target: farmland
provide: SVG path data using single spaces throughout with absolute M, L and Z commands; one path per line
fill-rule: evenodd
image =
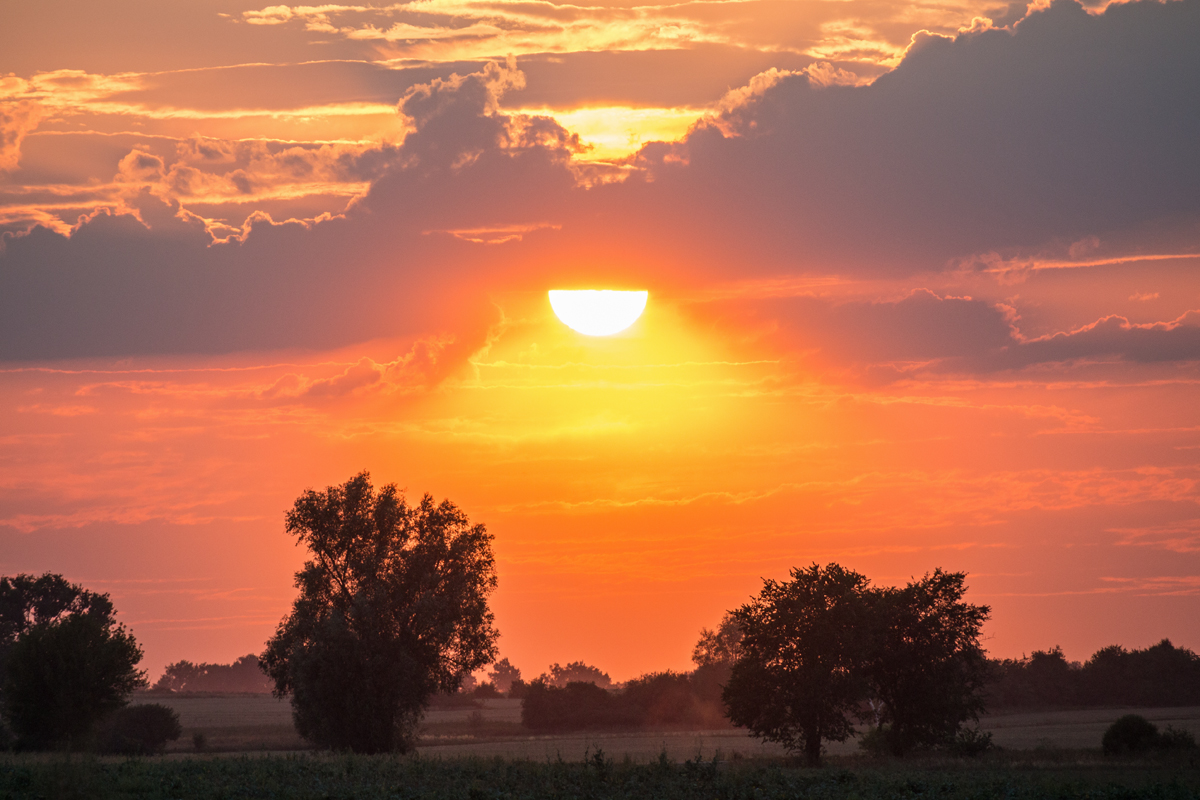
M 598 750 L 582 761 L 327 755 L 313 754 L 127 759 L 50 756 L 23 758 L 5 757 L 0 774 L 0 798 L 51 798 L 203 800 L 210 798 L 390 798 L 452 798 L 470 800 L 489 798 L 618 798 L 666 800 L 695 797 L 763 800 L 803 797 L 854 800 L 907 797 L 946 798 L 1155 798 L 1183 800 L 1200 796 L 1200 770 L 1195 761 L 1106 762 L 1096 754 L 1018 755 L 996 753 L 974 761 L 919 759 L 900 762 L 835 757 L 825 769 L 803 769 L 777 759 L 760 761 L 674 760 L 664 755 L 646 763 L 612 759 Z
M 1104 759 L 1097 746 L 1105 726 L 1129 709 L 1045 712 L 987 717 L 982 722 L 1002 748 L 974 760 L 927 756 L 901 760 L 865 758 L 852 742 L 830 746 L 825 769 L 798 768 L 777 746 L 767 746 L 737 730 L 611 732 L 531 736 L 520 727 L 520 701 L 490 700 L 477 707 L 431 709 L 424 722 L 417 754 L 406 756 L 352 756 L 306 751 L 292 728 L 288 704 L 265 695 L 166 697 L 180 714 L 185 733 L 165 756 L 139 759 L 41 754 L 0 756 L 0 798 L 171 798 L 175 800 L 230 798 L 482 798 L 762 798 L 798 797 L 841 798 L 927 797 L 936 798 L 1200 798 L 1200 759 L 1195 754 L 1137 760 Z M 1161 727 L 1168 724 L 1200 734 L 1200 708 L 1139 709 Z M 204 752 L 195 752 L 192 736 L 201 732 L 208 743 Z M 140 702 L 164 702 L 164 698 L 142 695 Z
M 719 752 L 725 758 L 776 758 L 785 755 L 779 746 L 764 744 L 740 730 L 597 732 L 535 736 L 520 726 L 520 700 L 483 700 L 480 707 L 432 708 L 423 721 L 418 751 L 423 756 L 450 758 L 471 756 L 517 758 L 579 761 L 599 747 L 614 758 L 646 762 L 657 758 L 665 750 L 669 757 L 680 761 L 700 755 L 709 759 Z M 203 734 L 209 752 L 295 751 L 307 748 L 292 727 L 290 705 L 269 695 L 138 696 L 135 702 L 162 702 L 179 712 L 184 735 L 168 749 L 172 753 L 194 752 L 193 734 Z M 1104 729 L 1123 713 L 1140 713 L 1160 726 L 1188 729 L 1200 739 L 1200 707 L 1136 709 L 1123 708 L 1033 712 L 987 716 L 981 720 L 981 728 L 992 733 L 995 744 L 1007 750 L 1047 751 L 1097 749 Z M 828 753 L 833 756 L 851 756 L 859 750 L 854 740 L 829 745 Z

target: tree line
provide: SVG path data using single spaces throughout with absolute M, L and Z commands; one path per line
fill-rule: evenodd
M 508 659 L 496 660 L 497 629 L 487 600 L 497 585 L 491 535 L 449 501 L 409 503 L 393 484 L 376 491 L 365 471 L 343 484 L 303 492 L 285 518 L 285 530 L 305 545 L 310 555 L 296 575 L 297 597 L 260 656 L 248 655 L 230 665 L 174 663 L 154 687 L 165 692 L 262 689 L 259 670 L 276 696 L 290 699 L 296 731 L 318 747 L 359 752 L 404 752 L 414 747 L 418 722 L 435 696 L 457 693 L 523 698 L 522 719 L 532 730 L 734 724 L 818 763 L 825 742 L 844 740 L 864 727 L 867 746 L 901 756 L 914 748 L 945 747 L 962 753 L 987 746 L 987 737 L 967 725 L 990 707 L 1126 702 L 1148 705 L 1196 702 L 1200 680 L 1197 656 L 1166 641 L 1141 651 L 1105 647 L 1084 664 L 1068 664 L 1058 648 L 1018 660 L 988 661 L 979 639 L 990 608 L 965 602 L 965 574 L 936 570 L 901 587 L 875 586 L 864 576 L 837 564 L 792 569 L 786 581 L 765 580 L 760 592 L 726 615 L 716 630 L 703 630 L 693 653 L 694 671 L 652 673 L 615 688 L 607 674 L 580 661 L 554 666 L 527 684 Z M 136 641 L 116 620 L 111 600 L 52 575 L 0 578 L 0 746 L 8 735 L 23 748 L 91 746 L 151 750 L 180 732 L 169 708 L 127 707 L 131 692 L 147 686 Z M 476 685 L 472 674 L 491 663 L 487 682 Z
M 1153 707 L 1200 705 L 1200 656 L 1187 649 L 1174 646 L 1168 638 L 1150 647 L 1130 650 L 1114 645 L 1097 650 L 1085 663 L 1069 662 L 1059 647 L 1018 659 L 993 660 L 989 662 L 989 677 L 984 700 L 992 709 L 1032 708 L 1063 708 L 1120 706 Z
M 159 679 L 150 688 L 150 692 L 163 693 L 270 693 L 272 686 L 271 681 L 263 671 L 258 656 L 254 654 L 247 654 L 229 664 L 209 663 L 195 663 L 183 660 L 168 665 Z

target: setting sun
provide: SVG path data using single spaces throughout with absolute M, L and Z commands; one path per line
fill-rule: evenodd
M 578 290 L 550 290 L 549 301 L 557 317 L 567 326 L 580 333 L 591 336 L 606 336 L 615 334 L 631 326 L 643 314 L 648 298 L 648 291 Z

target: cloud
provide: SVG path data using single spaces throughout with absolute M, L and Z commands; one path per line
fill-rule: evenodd
M 751 330 L 793 351 L 814 353 L 822 363 L 862 368 L 887 365 L 893 368 L 890 372 L 871 371 L 872 376 L 896 378 L 921 370 L 937 372 L 989 373 L 1051 363 L 1108 360 L 1141 363 L 1176 361 L 1200 361 L 1200 311 L 1190 311 L 1171 321 L 1137 324 L 1113 314 L 1077 328 L 1036 337 L 1024 336 L 1010 306 L 967 297 L 941 296 L 927 289 L 918 289 L 899 299 L 837 302 L 829 298 L 807 297 L 774 300 L 720 301 L 697 313 L 701 316 L 719 316 L 738 329 Z
M 27 101 L 0 103 L 0 171 L 13 170 L 18 166 L 22 142 L 29 132 L 36 128 L 42 116 L 42 110 L 37 102 Z
M 67 236 L 41 228 L 6 239 L 0 262 L 0 358 L 336 346 L 373 338 L 456 332 L 472 314 L 491 320 L 487 293 L 562 279 L 636 282 L 664 288 L 820 273 L 849 280 L 963 269 L 988 274 L 978 255 L 1099 260 L 1169 243 L 1153 252 L 1196 252 L 1200 211 L 1200 106 L 1200 1 L 1129 3 L 1092 16 L 1070 0 L 1058 0 L 1006 30 L 979 26 L 952 39 L 928 37 L 893 71 L 864 87 L 827 68 L 768 72 L 730 96 L 680 144 L 649 144 L 610 181 L 590 183 L 576 159 L 581 143 L 550 118 L 505 113 L 500 101 L 526 81 L 514 62 L 434 79 L 404 91 L 396 107 L 414 128 L 401 145 L 321 146 L 193 141 L 133 146 L 120 163 L 124 205 L 88 217 Z M 859 363 L 933 360 L 990 369 L 1110 355 L 1133 362 L 1194 358 L 1192 319 L 1147 328 L 1099 313 L 1093 326 L 1027 342 L 1014 336 L 1004 309 L 941 289 L 858 305 L 798 301 L 797 308 L 846 335 L 830 340 L 814 323 L 787 322 L 830 354 Z M 270 197 L 356 178 L 364 185 L 341 215 L 286 216 L 259 211 L 241 223 L 223 213 L 239 196 Z M 197 198 L 212 204 L 212 211 L 189 211 Z M 784 311 L 767 307 L 755 313 L 774 319 Z
M 1005 365 L 1024 366 L 1029 364 L 1112 357 L 1134 362 L 1189 361 L 1200 360 L 1200 310 L 1191 310 L 1174 320 L 1144 324 L 1133 324 L 1123 316 L 1111 315 L 1074 330 L 1057 333 L 1020 342 L 999 360 Z
M 356 364 L 349 367 L 341 374 L 332 378 L 314 381 L 303 391 L 302 396 L 313 398 L 323 398 L 338 397 L 352 393 L 378 383 L 382 379 L 384 370 L 370 359 L 364 357 Z
M 1192 100 L 1200 91 L 1200 54 L 1192 44 L 1200 33 L 1200 2 L 1117 4 L 1095 17 L 1070 0 L 1058 0 L 1008 30 L 987 30 L 922 40 L 896 69 L 864 87 L 817 88 L 809 75 L 783 75 L 728 107 L 671 151 L 677 158 L 651 165 L 656 191 L 645 193 L 651 202 L 695 200 L 682 212 L 699 251 L 720 248 L 723 256 L 783 270 L 818 266 L 826 271 L 887 272 L 940 268 L 983 251 L 1048 253 L 1092 236 L 1115 243 L 1136 231 L 1193 245 L 1199 238 L 1192 222 L 1200 212 L 1200 152 L 1186 142 L 1200 140 L 1200 108 Z M 713 239 L 737 229 L 750 250 Z

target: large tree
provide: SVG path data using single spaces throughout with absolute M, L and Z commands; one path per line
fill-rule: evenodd
M 988 675 L 988 663 L 978 638 L 990 611 L 989 607 L 964 603 L 966 573 L 948 573 L 939 569 L 901 588 L 876 589 L 871 592 L 873 635 L 871 656 L 865 667 L 873 695 L 879 702 L 879 718 L 889 751 L 898 756 L 915 747 L 941 744 L 952 738 L 966 719 L 976 719 L 983 708 L 981 692 Z
M 497 635 L 487 600 L 497 583 L 490 537 L 482 524 L 471 525 L 466 515 L 447 500 L 438 505 L 428 494 L 414 507 L 390 484 L 375 492 L 365 471 L 340 486 L 329 486 L 324 492 L 306 491 L 286 516 L 286 530 L 309 548 L 312 557 L 295 576 L 299 592 L 290 614 L 280 624 L 261 659 L 279 697 L 291 695 L 295 722 L 301 735 L 321 746 L 365 752 L 404 751 L 411 747 L 415 726 L 434 692 L 456 690 L 465 676 L 494 660 Z
M 80 746 L 100 719 L 123 706 L 132 690 L 145 684 L 144 674 L 135 667 L 143 655 L 132 635 L 116 622 L 114 608 L 107 594 L 96 594 L 66 581 L 61 575 L 46 574 L 38 577 L 27 575 L 0 578 L 0 704 L 22 747 Z
M 866 577 L 833 563 L 823 568 L 815 564 L 806 569 L 792 569 L 790 581 L 765 580 L 760 595 L 731 613 L 742 632 L 739 654 L 723 694 L 731 720 L 766 740 L 779 742 L 790 750 L 802 750 L 810 764 L 819 765 L 823 741 L 843 741 L 855 732 L 851 717 L 867 691 L 862 667 L 871 649 Z

